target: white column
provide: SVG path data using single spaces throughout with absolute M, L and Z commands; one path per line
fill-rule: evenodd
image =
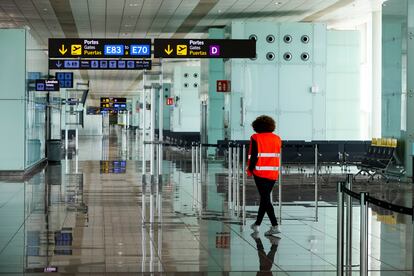
M 372 13 L 372 78 L 372 106 L 371 131 L 372 137 L 381 137 L 381 114 L 382 82 L 382 12 L 380 7 L 379 10 Z

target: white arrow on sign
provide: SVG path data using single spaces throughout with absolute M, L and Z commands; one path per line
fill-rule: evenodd
M 62 65 L 62 64 L 59 60 L 56 64 L 56 65 L 59 69 Z

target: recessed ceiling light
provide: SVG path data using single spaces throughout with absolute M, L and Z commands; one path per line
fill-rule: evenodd
M 219 9 L 218 12 L 219 14 L 222 13 L 221 9 Z
M 283 3 L 281 2 L 275 2 L 275 5 L 281 5 Z
M 43 11 L 48 11 L 48 9 L 46 8 L 44 8 Z
M 128 5 L 131 7 L 136 7 L 140 4 L 136 3 L 132 3 Z

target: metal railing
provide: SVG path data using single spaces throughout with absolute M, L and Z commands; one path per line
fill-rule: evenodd
M 346 182 L 337 182 L 337 205 L 338 203 L 337 216 L 337 275 L 343 275 L 345 267 L 348 274 L 352 272 L 352 197 L 360 202 L 360 229 L 359 233 L 360 237 L 360 275 L 367 276 L 368 274 L 368 252 L 369 218 L 368 214 L 369 204 L 373 204 L 386 209 L 406 215 L 413 216 L 413 208 L 410 208 L 393 204 L 370 196 L 368 192 L 361 192 L 357 193 L 352 190 L 352 184 L 353 174 L 347 174 Z M 346 263 L 344 264 L 344 232 L 345 230 L 346 246 L 346 252 L 345 259 Z M 344 226 L 344 214 L 346 214 L 346 232 Z M 345 198 L 346 200 L 346 213 L 345 210 Z

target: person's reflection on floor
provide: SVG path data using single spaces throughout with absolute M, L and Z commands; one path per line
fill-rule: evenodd
M 271 246 L 270 250 L 268 254 L 265 253 L 263 244 L 258 234 L 259 233 L 252 233 L 251 235 L 254 240 L 255 240 L 258 252 L 258 254 L 260 265 L 260 269 L 257 273 L 256 275 L 262 275 L 260 276 L 269 275 L 273 275 L 271 271 L 277 249 L 278 248 L 278 244 L 281 238 L 280 237 L 270 236 L 264 236 L 270 240 Z

